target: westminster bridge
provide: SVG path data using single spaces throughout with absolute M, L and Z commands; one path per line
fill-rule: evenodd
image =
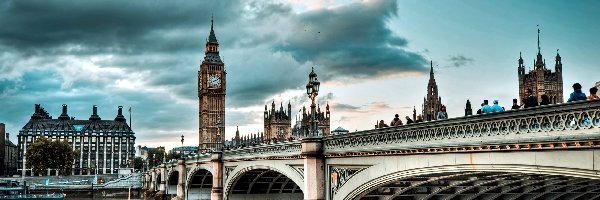
M 297 141 L 260 145 L 199 155 L 163 164 L 145 173 L 143 177 L 143 188 L 151 193 L 177 199 L 316 199 L 341 200 L 366 199 L 599 199 L 600 192 L 600 100 L 583 101 L 464 117 L 355 132 L 347 134 L 307 138 Z

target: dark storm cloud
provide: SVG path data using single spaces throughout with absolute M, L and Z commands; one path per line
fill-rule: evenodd
M 308 12 L 300 15 L 298 21 L 293 30 L 294 34 L 282 44 L 276 47 L 277 50 L 289 52 L 298 60 L 302 62 L 310 61 L 323 67 L 327 77 L 336 78 L 342 77 L 371 78 L 405 72 L 423 71 L 426 61 L 420 54 L 404 50 L 408 40 L 395 35 L 385 24 L 389 18 L 397 15 L 396 1 L 373 1 L 364 3 L 356 3 L 329 10 L 320 10 Z
M 474 59 L 466 57 L 462 55 L 457 55 L 455 56 L 449 56 L 451 57 L 446 60 L 450 61 L 450 67 L 461 67 L 474 62 Z
M 289 90 L 303 90 L 311 66 L 317 65 L 316 70 L 322 82 L 337 79 L 365 77 L 374 79 L 378 76 L 423 70 L 424 60 L 420 54 L 404 50 L 407 40 L 393 34 L 386 26 L 387 19 L 397 15 L 395 1 L 376 1 L 296 14 L 287 4 L 258 1 L 106 1 L 28 1 L 0 1 L 0 104 L 4 109 L 0 110 L 0 121 L 6 121 L 14 132 L 29 119 L 34 104 L 41 103 L 56 117 L 60 112 L 60 104 L 69 104 L 69 112 L 78 118 L 88 118 L 92 104 L 96 104 L 103 119 L 114 119 L 116 106 L 133 107 L 134 124 L 139 139 L 150 138 L 155 134 L 178 130 L 195 130 L 197 121 L 197 85 L 196 74 L 204 52 L 204 40 L 208 35 L 211 12 L 215 14 L 215 30 L 227 71 L 227 108 L 235 108 L 262 105 L 265 100 Z M 253 124 L 255 115 L 250 113 L 228 110 L 227 124 Z M 291 99 L 294 112 L 307 102 L 306 94 L 301 92 Z M 331 93 L 319 95 L 319 104 L 324 105 L 335 97 Z M 337 104 L 350 109 L 353 105 Z
M 237 10 L 235 1 L 220 1 L 209 5 L 203 1 L 171 1 L 167 4 L 160 1 L 44 1 L 31 0 L 33 1 L 6 1 L 0 5 L 0 27 L 0 43 L 20 49 L 34 52 L 61 51 L 55 47 L 63 47 L 65 53 L 92 53 L 103 52 L 132 53 L 138 51 L 148 51 L 173 50 L 190 48 L 188 35 L 182 34 L 165 34 L 173 32 L 183 31 L 200 26 L 205 26 L 209 23 L 208 18 L 213 10 L 219 10 L 219 21 L 224 22 L 235 19 Z

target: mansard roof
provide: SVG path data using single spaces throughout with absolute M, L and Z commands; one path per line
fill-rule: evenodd
M 49 132 L 120 132 L 133 133 L 133 132 L 127 123 L 121 121 L 107 120 L 79 120 L 71 119 L 67 120 L 53 119 L 38 119 L 40 120 L 31 119 L 22 129 L 22 131 L 26 131 L 33 130 L 31 131 L 41 130 Z
M 101 120 L 96 111 L 96 106 L 93 107 L 93 113 L 89 120 L 82 120 L 66 117 L 60 117 L 57 119 L 52 119 L 39 104 L 35 104 L 35 111 L 30 120 L 22 128 L 21 132 L 37 131 L 38 130 L 46 132 L 118 132 L 133 133 L 130 126 L 126 123 L 126 119 L 122 114 L 122 106 L 118 106 L 118 113 L 115 120 Z M 61 116 L 68 116 L 67 111 L 67 106 L 63 104 L 63 110 Z

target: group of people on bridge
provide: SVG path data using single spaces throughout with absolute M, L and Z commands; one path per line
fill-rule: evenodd
M 537 97 L 533 93 L 532 89 L 528 89 L 527 92 L 528 96 L 522 100 L 520 105 L 517 99 L 513 99 L 513 104 L 511 110 L 541 106 L 547 105 L 551 104 L 549 97 L 545 94 L 541 95 L 541 101 L 538 101 Z M 589 89 L 590 95 L 588 96 L 582 91 L 582 87 L 580 83 L 576 83 L 572 85 L 573 91 L 570 96 L 567 102 L 571 102 L 575 101 L 586 100 L 599 99 L 597 94 L 598 88 L 596 87 L 592 87 Z M 479 110 L 477 110 L 476 114 L 483 114 L 490 113 L 501 112 L 505 111 L 505 108 L 499 105 L 499 100 L 493 100 L 493 105 L 489 105 L 489 100 L 484 100 Z M 383 120 L 378 121 L 375 126 L 375 128 L 383 128 L 392 126 L 399 126 L 404 125 L 398 114 L 397 113 L 388 126 Z M 448 119 L 448 115 L 445 106 L 441 106 L 441 107 L 437 114 L 437 120 L 441 120 Z M 418 123 L 423 122 L 423 118 L 420 114 L 414 120 L 407 116 L 406 117 L 406 124 Z

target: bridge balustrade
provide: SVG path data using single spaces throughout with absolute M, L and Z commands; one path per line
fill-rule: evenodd
M 400 126 L 361 131 L 342 135 L 333 135 L 325 137 L 325 154 L 329 156 L 352 156 L 352 153 L 361 152 L 392 151 L 409 152 L 419 152 L 425 149 L 438 151 L 453 150 L 464 147 L 483 146 L 487 148 L 511 148 L 520 148 L 519 144 L 540 143 L 562 141 L 586 141 L 600 138 L 600 100 L 588 100 L 577 102 L 558 104 L 525 109 L 511 110 L 496 113 L 484 114 L 411 124 Z M 507 147 L 506 144 L 512 144 Z
M 282 159 L 296 157 L 300 155 L 302 147 L 300 141 L 288 141 L 290 142 L 285 142 L 269 144 L 264 144 L 260 145 L 241 148 L 231 150 L 227 150 L 223 152 L 223 160 L 243 160 L 250 159 L 273 158 L 280 158 Z

